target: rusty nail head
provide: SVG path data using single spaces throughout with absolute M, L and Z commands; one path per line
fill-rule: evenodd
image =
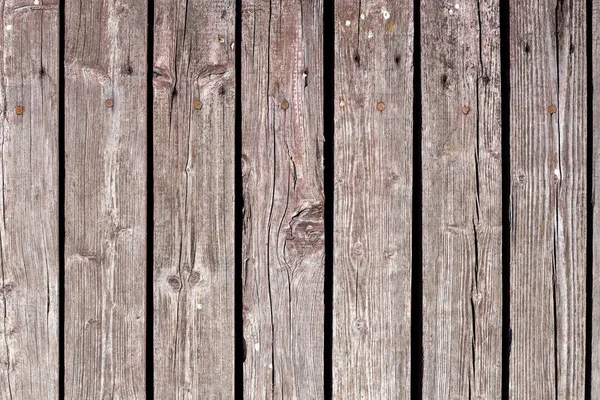
M 202 107 L 202 103 L 199 101 L 195 101 L 194 103 L 194 107 L 196 110 L 200 110 Z
M 113 100 L 111 99 L 107 99 L 105 102 L 106 107 L 108 108 L 112 108 L 114 104 Z
M 555 105 L 552 105 L 548 107 L 548 111 L 551 115 L 552 114 L 556 113 L 557 109 Z
M 23 113 L 23 107 L 21 106 L 17 106 L 15 112 L 16 110 L 16 114 L 18 115 L 22 115 Z
M 462 113 L 465 115 L 467 115 L 470 111 L 470 107 L 468 106 L 464 106 L 462 109 Z
M 289 107 L 289 102 L 286 100 L 284 100 L 281 105 L 281 107 L 283 110 L 287 110 Z
M 377 110 L 381 112 L 385 109 L 385 104 L 382 102 L 378 102 L 377 105 Z

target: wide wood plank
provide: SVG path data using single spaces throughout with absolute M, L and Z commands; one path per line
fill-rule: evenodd
M 336 55 L 335 64 L 335 127 L 334 273 L 333 338 L 333 394 L 335 398 L 404 399 L 410 397 L 411 355 L 411 298 L 413 162 L 413 73 L 414 25 L 413 1 L 403 0 L 388 3 L 372 0 L 337 0 L 335 6 Z
M 146 236 L 147 134 L 146 128 L 147 44 L 147 2 L 134 0 L 92 1 L 65 0 L 65 163 L 66 174 L 65 219 L 65 398 L 70 399 L 139 399 L 145 397 Z
M 512 346 L 510 354 L 510 399 L 538 398 L 584 399 L 585 357 L 586 268 L 586 173 L 587 111 L 585 1 L 534 0 L 510 0 L 510 136 L 511 192 L 510 196 L 511 310 Z
M 323 397 L 324 310 L 323 133 L 322 31 L 323 7 L 321 0 L 242 0 L 242 100 L 242 164 L 244 209 L 242 254 L 243 260 L 243 325 L 246 354 L 244 365 L 244 398 L 285 398 L 314 399 Z
M 2 213 L 0 220 L 0 315 L 0 399 L 58 399 L 58 272 L 59 268 L 58 233 L 58 82 L 59 0 L 48 0 L 40 4 L 22 0 L 5 0 L 0 3 L 1 30 L 0 51 L 2 62 L 0 69 L 0 139 L 1 143 L 0 158 L 0 209 Z
M 600 2 L 592 1 L 591 29 L 592 41 L 592 47 L 587 50 L 592 61 L 592 87 L 587 90 L 592 90 L 593 108 L 591 117 L 593 122 L 593 131 L 588 133 L 592 138 L 592 160 L 587 160 L 592 163 L 592 187 L 587 189 L 591 192 L 592 199 L 593 221 L 592 255 L 593 259 L 592 270 L 593 277 L 592 290 L 592 304 L 591 369 L 591 398 L 600 398 L 600 207 L 598 203 L 600 199 Z
M 163 399 L 234 399 L 234 283 L 235 279 L 234 250 L 234 138 L 235 62 L 234 49 L 235 2 L 231 0 L 216 1 L 202 0 L 156 0 L 155 6 L 154 89 L 154 323 L 154 356 L 155 398 Z
M 433 0 L 422 0 L 421 5 L 422 57 L 422 90 L 423 246 L 423 398 L 430 399 L 497 399 L 501 397 L 502 327 L 502 211 L 500 49 L 499 2 L 495 0 L 443 3 Z

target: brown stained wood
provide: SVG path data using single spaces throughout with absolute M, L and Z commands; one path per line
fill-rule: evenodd
M 593 122 L 593 131 L 588 133 L 592 138 L 592 160 L 587 160 L 592 163 L 592 187 L 587 189 L 591 191 L 592 203 L 593 245 L 591 250 L 593 259 L 592 270 L 593 277 L 592 290 L 592 321 L 591 352 L 591 398 L 600 398 L 600 207 L 598 203 L 600 199 L 600 2 L 593 0 L 592 5 L 591 27 L 592 46 L 588 51 L 592 61 L 592 87 L 588 86 L 588 90 L 592 90 L 593 106 L 593 114 L 589 116 Z
M 502 202 L 499 2 L 495 0 L 444 2 L 422 0 L 421 5 L 422 57 L 422 103 L 423 249 L 423 399 L 497 399 L 501 397 L 502 335 Z
M 335 118 L 334 283 L 333 326 L 333 396 L 337 399 L 359 398 L 372 399 L 404 399 L 410 397 L 411 355 L 411 308 L 413 132 L 413 74 L 414 24 L 413 1 L 336 0 L 335 7 L 336 56 L 335 61 Z
M 234 284 L 235 280 L 234 249 L 234 163 L 235 141 L 234 135 L 235 63 L 235 2 L 231 0 L 218 1 L 196 0 L 156 0 L 155 4 L 154 89 L 154 357 L 155 397 L 159 399 L 234 399 Z
M 59 12 L 57 0 L 49 0 L 33 7 L 30 1 L 7 0 L 0 2 L 0 52 L 2 59 L 0 70 L 0 105 L 2 121 L 0 125 L 0 209 L 2 213 L 0 220 L 0 360 L 0 399 L 58 399 L 58 211 L 58 70 Z
M 586 260 L 586 166 L 587 118 L 585 1 L 555 1 L 511 0 L 510 6 L 510 134 L 511 192 L 510 196 L 511 280 L 511 311 L 512 345 L 510 355 L 510 399 L 538 398 L 584 399 L 585 357 Z M 550 106 L 556 106 L 556 113 L 551 113 Z
M 124 0 L 102 2 L 67 0 L 65 6 L 65 292 L 65 399 L 145 399 L 146 305 L 147 132 L 146 128 L 147 44 L 147 2 Z
M 243 392 L 245 398 L 291 398 L 310 399 L 323 398 L 324 376 L 324 295 L 323 148 L 323 68 L 322 64 L 323 6 L 321 0 L 242 0 L 242 163 L 244 210 L 243 231 L 243 326 L 246 351 L 244 365 Z

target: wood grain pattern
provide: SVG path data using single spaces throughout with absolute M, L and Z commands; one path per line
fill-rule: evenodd
M 147 69 L 147 2 L 124 0 L 106 2 L 67 0 L 65 6 L 65 284 L 65 397 L 69 399 L 145 399 L 146 261 L 147 109 L 146 105 Z
M 411 278 L 412 250 L 413 98 L 413 73 L 414 25 L 413 1 L 402 0 L 388 3 L 371 0 L 337 0 L 335 4 L 336 57 L 335 62 L 335 132 L 334 255 L 333 368 L 333 394 L 335 398 L 389 399 L 410 397 Z
M 592 47 L 587 49 L 588 55 L 592 61 L 592 87 L 588 86 L 588 90 L 592 90 L 593 108 L 591 117 L 593 122 L 593 131 L 588 133 L 592 138 L 592 160 L 588 160 L 592 165 L 592 187 L 587 190 L 591 190 L 593 229 L 592 255 L 593 259 L 592 270 L 593 279 L 592 286 L 592 309 L 591 364 L 590 368 L 591 374 L 591 398 L 600 397 L 600 208 L 597 203 L 600 198 L 600 2 L 592 1 L 591 29 L 592 41 Z
M 0 1 L 0 51 L 2 63 L 0 70 L 0 110 L 2 121 L 0 125 L 0 183 L 1 187 L 0 206 L 0 272 L 0 399 L 58 399 L 58 176 L 58 58 L 59 22 L 58 0 L 49 0 L 32 7 L 30 2 L 19 0 Z
M 155 397 L 161 399 L 234 399 L 234 284 L 235 280 L 234 249 L 234 135 L 235 65 L 234 48 L 235 2 L 231 0 L 216 1 L 200 0 L 157 0 L 155 4 L 154 91 L 154 297 Z
M 323 6 L 321 0 L 242 0 L 242 163 L 244 210 L 242 254 L 243 260 L 243 326 L 246 351 L 244 366 L 244 397 L 249 398 L 291 398 L 308 399 L 323 398 L 324 271 L 323 172 L 323 127 L 322 36 Z
M 511 312 L 512 346 L 510 356 L 510 399 L 536 398 L 584 399 L 586 280 L 586 164 L 587 118 L 585 1 L 555 1 L 511 0 L 510 5 L 510 130 L 511 196 L 510 200 L 511 246 Z
M 500 48 L 499 4 L 497 0 L 472 1 L 441 4 L 432 0 L 424 0 L 421 4 L 422 51 L 422 92 L 423 250 L 423 345 L 424 356 L 423 399 L 454 399 L 462 398 L 489 399 L 501 397 L 502 336 L 502 211 Z

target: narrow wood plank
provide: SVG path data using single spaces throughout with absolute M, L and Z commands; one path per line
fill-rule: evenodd
M 510 399 L 538 398 L 584 399 L 585 355 L 586 268 L 586 172 L 587 110 L 585 1 L 563 1 L 511 0 L 510 5 L 510 136 L 511 190 L 510 209 L 511 234 L 511 312 L 512 346 L 510 356 Z
M 147 48 L 147 3 L 143 1 L 119 0 L 106 2 L 67 0 L 65 4 L 65 160 L 66 175 L 65 220 L 65 398 L 70 399 L 136 399 L 145 397 L 146 232 L 147 138 L 146 124 Z
M 321 0 L 242 0 L 242 160 L 244 211 L 243 234 L 243 276 L 244 337 L 247 351 L 244 366 L 244 397 L 249 398 L 289 398 L 310 399 L 323 398 L 324 309 L 323 134 L 322 30 L 323 5 Z
M 58 198 L 58 65 L 59 19 L 58 0 L 47 0 L 34 5 L 30 1 L 18 0 L 0 1 L 1 30 L 0 49 L 2 60 L 0 71 L 1 148 L 0 155 L 1 215 L 0 222 L 0 257 L 1 261 L 0 312 L 3 316 L 0 325 L 0 399 L 58 399 Z
M 592 160 L 588 160 L 592 167 L 592 187 L 587 189 L 592 191 L 593 245 L 591 250 L 593 258 L 592 271 L 593 278 L 592 289 L 592 310 L 591 365 L 591 398 L 596 398 L 600 396 L 600 207 L 597 203 L 600 199 L 600 2 L 592 0 L 592 23 L 590 28 L 592 37 L 592 47 L 587 50 L 592 61 L 592 87 L 587 90 L 592 90 L 593 108 L 592 113 L 593 131 L 588 133 L 592 135 Z
M 154 295 L 155 397 L 159 399 L 234 399 L 234 284 L 235 278 L 234 243 L 235 63 L 235 2 L 231 0 L 159 0 L 155 2 L 154 97 Z
M 410 397 L 411 335 L 411 309 L 413 129 L 413 71 L 414 27 L 413 1 L 404 0 L 387 3 L 373 0 L 337 0 L 335 5 L 336 56 L 335 63 L 335 114 L 334 287 L 333 344 L 333 394 L 335 398 L 402 399 Z
M 499 0 L 440 2 L 432 0 L 423 0 L 421 4 L 422 54 L 422 98 L 423 126 L 422 131 L 423 211 L 423 398 L 430 399 L 501 398 L 502 330 L 502 211 L 501 112 Z

